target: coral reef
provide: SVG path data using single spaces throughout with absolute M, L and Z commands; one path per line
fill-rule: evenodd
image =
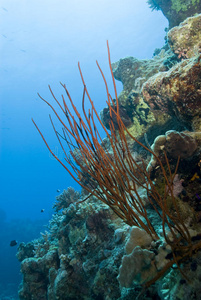
M 178 26 L 169 31 L 168 36 L 168 45 L 172 50 L 164 48 L 152 60 L 138 60 L 132 57 L 126 58 L 112 64 L 115 79 L 120 80 L 123 84 L 123 90 L 119 96 L 120 103 L 125 109 L 132 122 L 128 128 L 132 135 L 140 139 L 146 132 L 153 143 L 154 138 L 162 133 L 163 135 L 168 129 L 185 130 L 185 129 L 199 131 L 201 127 L 199 115 L 201 111 L 200 85 L 201 71 L 199 42 L 201 14 L 186 20 Z M 103 122 L 108 123 L 105 119 L 103 113 Z
M 113 71 L 115 79 L 120 80 L 123 85 L 123 90 L 120 94 L 118 100 L 122 111 L 124 108 L 124 115 L 127 116 L 127 123 L 129 119 L 129 124 L 126 125 L 129 129 L 132 135 L 139 138 L 141 136 L 151 128 L 158 125 L 161 127 L 161 124 L 165 124 L 171 117 L 165 117 L 162 115 L 156 115 L 154 111 L 150 107 L 142 96 L 141 90 L 143 85 L 149 78 L 158 73 L 167 71 L 169 68 L 168 63 L 170 62 L 171 67 L 178 61 L 176 57 L 172 53 L 170 50 L 166 51 L 163 48 L 158 55 L 154 56 L 154 58 L 150 60 L 139 60 L 133 57 L 129 57 L 121 59 L 117 62 L 112 64 Z M 101 113 L 101 117 L 104 125 L 108 128 L 110 119 L 109 112 L 108 108 L 104 108 Z M 173 55 L 175 60 L 170 60 Z
M 94 197 L 82 203 L 77 202 L 77 193 L 70 188 L 70 194 L 75 196 L 75 201 L 71 198 L 71 203 L 63 202 L 66 191 L 57 197 L 56 211 L 60 201 L 62 205 L 62 213 L 57 212 L 49 223 L 48 232 L 44 233 L 41 238 L 27 244 L 21 243 L 18 250 L 18 258 L 21 262 L 21 271 L 23 275 L 23 283 L 19 291 L 20 300 L 53 299 L 67 300 L 72 299 L 115 299 L 124 300 L 137 297 L 140 291 L 142 299 L 148 299 L 148 295 L 157 299 L 192 299 L 198 291 L 201 266 L 200 251 L 190 260 L 185 261 L 180 265 L 187 278 L 183 279 L 182 274 L 177 270 L 169 270 L 163 278 L 154 285 L 143 291 L 142 287 L 161 271 L 165 265 L 171 261 L 171 248 L 165 240 L 159 218 L 148 202 L 145 203 L 150 219 L 154 220 L 160 239 L 155 241 L 143 230 L 137 227 L 131 227 L 127 225 L 106 205 L 100 202 Z M 179 208 L 183 215 L 193 240 L 200 239 L 201 205 L 201 200 L 198 195 L 201 195 L 201 187 L 198 183 L 201 177 L 200 154 L 200 139 L 196 139 L 197 147 L 194 152 L 190 152 L 182 158 L 178 169 L 178 173 L 173 184 L 177 186 L 179 181 L 179 189 L 176 194 Z M 157 189 L 160 190 L 164 183 L 161 173 L 161 169 L 156 166 L 152 171 Z M 170 158 L 170 168 L 175 164 L 175 160 Z M 188 278 L 193 278 L 194 278 L 192 285 L 188 282 Z M 180 133 L 183 139 L 187 136 L 187 145 L 189 136 Z M 184 287 L 187 294 L 182 293 Z M 199 135 L 193 133 L 193 138 Z M 174 142 L 169 144 L 174 148 Z M 163 157 L 163 150 L 159 153 Z M 170 209 L 174 209 L 169 202 Z M 170 232 L 168 238 L 172 238 Z M 197 175 L 193 178 L 195 171 Z M 179 132 L 175 132 L 176 137 Z M 171 202 L 171 197 L 167 200 Z M 83 196 L 78 198 L 81 200 Z
M 57 212 L 60 210 L 64 209 L 70 205 L 71 203 L 75 203 L 79 200 L 80 196 L 80 194 L 79 192 L 74 190 L 74 188 L 70 187 L 68 187 L 67 190 L 64 190 L 61 195 L 60 195 L 55 199 L 59 201 L 56 201 L 53 207 Z
M 64 139 L 68 144 L 73 161 L 66 154 L 66 160 L 73 168 L 77 176 L 75 180 L 89 193 L 79 193 L 70 187 L 57 197 L 54 207 L 56 213 L 50 221 L 47 231 L 38 239 L 27 244 L 21 243 L 18 249 L 18 258 L 21 262 L 21 271 L 23 275 L 23 281 L 19 291 L 20 300 L 56 299 L 63 300 L 89 299 L 102 300 L 116 300 L 136 299 L 140 295 L 142 299 L 199 299 L 201 271 L 201 154 L 201 126 L 200 117 L 201 113 L 200 90 L 201 70 L 198 40 L 200 30 L 200 15 L 187 20 L 169 32 L 168 37 L 170 48 L 166 46 L 151 60 L 140 61 L 134 58 L 125 58 L 112 65 L 115 78 L 121 80 L 124 88 L 118 99 L 113 100 L 108 91 L 108 107 L 103 110 L 99 121 L 106 133 L 106 139 L 99 141 L 97 128 L 93 118 L 96 113 L 81 73 L 84 89 L 84 98 L 86 94 L 92 106 L 88 117 L 85 111 L 85 124 L 74 106 L 74 111 L 79 119 L 79 124 L 73 119 L 65 101 L 63 111 L 67 118 L 71 131 L 64 128 Z M 179 8 L 180 1 L 167 1 L 177 13 L 187 10 L 183 7 Z M 66 137 L 67 133 L 71 135 L 79 149 L 73 147 Z M 164 1 L 150 1 L 156 9 L 161 8 Z M 189 8 L 199 5 L 199 1 L 189 1 Z M 190 37 L 182 44 L 181 31 L 184 38 L 187 33 Z M 73 105 L 65 85 L 63 86 Z M 52 125 L 59 140 L 58 131 Z M 60 163 L 69 171 L 67 167 L 57 158 Z M 145 147 L 141 142 L 147 143 Z
M 72 210 L 68 205 L 65 209 L 65 213 L 57 219 L 57 233 L 55 233 L 54 226 L 54 222 L 50 222 L 49 227 L 49 234 L 43 235 L 40 239 L 26 245 L 22 243 L 19 247 L 18 254 L 18 258 L 22 261 L 21 268 L 23 275 L 23 285 L 19 292 L 20 299 L 107 299 L 117 299 L 121 296 L 119 291 L 117 277 L 123 251 L 123 246 L 126 235 L 127 226 L 121 224 L 121 221 L 103 204 L 97 203 L 97 199 L 92 199 L 90 203 L 86 202 L 78 205 L 76 209 Z M 63 203 L 63 195 L 60 196 L 61 203 Z M 56 200 L 59 201 L 59 196 Z M 118 229 L 122 227 L 121 231 Z

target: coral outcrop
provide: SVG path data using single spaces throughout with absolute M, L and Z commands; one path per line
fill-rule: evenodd
M 183 22 L 178 26 L 171 29 L 168 33 L 168 43 L 172 51 L 176 54 L 179 59 L 183 59 L 190 58 L 197 56 L 201 51 L 201 18 L 200 14 L 193 17 L 190 17 Z
M 168 43 L 152 60 L 139 60 L 129 57 L 112 64 L 115 78 L 123 83 L 123 90 L 119 97 L 120 104 L 125 108 L 125 112 L 132 121 L 132 125 L 128 126 L 130 132 L 139 139 L 146 133 L 152 142 L 157 135 L 162 134 L 169 129 L 182 130 L 188 129 L 198 131 L 201 129 L 200 117 L 201 109 L 201 81 L 200 31 L 201 15 L 189 18 L 178 26 L 169 31 L 168 36 Z M 108 122 L 105 117 L 103 112 L 101 117 L 106 124 Z
M 201 81 L 201 61 L 200 63 L 201 56 L 199 56 L 189 60 L 185 60 L 175 65 L 172 69 L 167 72 L 159 73 L 149 79 L 143 86 L 142 91 L 143 97 L 153 111 L 155 116 L 163 114 L 165 120 L 172 116 L 174 116 L 180 120 L 185 126 L 192 130 L 200 130 L 201 128 L 199 117 L 201 113 L 201 93 L 200 89 Z
M 192 136 L 190 132 L 178 132 L 174 130 L 170 130 L 165 133 L 165 135 L 161 135 L 157 137 L 154 141 L 153 145 L 151 147 L 153 151 L 156 155 L 160 155 L 161 152 L 164 151 L 169 154 L 170 157 L 173 158 L 177 159 L 178 157 L 183 158 L 183 159 L 192 157 L 192 156 L 196 150 L 198 145 L 197 144 L 196 138 L 193 137 L 195 134 Z M 147 168 L 148 168 L 150 172 L 152 169 L 156 167 L 157 161 L 153 154 Z
M 77 205 L 70 203 L 63 207 L 63 201 L 66 196 L 66 190 L 64 193 L 57 197 L 57 203 L 61 200 L 62 208 L 62 214 L 56 214 L 49 224 L 49 231 L 42 235 L 40 239 L 27 244 L 20 244 L 18 252 L 18 258 L 22 261 L 21 266 L 21 271 L 23 275 L 23 285 L 19 292 L 20 299 L 30 299 L 34 300 L 43 299 L 111 299 L 118 299 L 121 291 L 117 288 L 118 284 L 117 277 L 123 251 L 123 246 L 126 235 L 127 228 L 124 224 L 121 230 L 121 221 L 110 211 L 108 207 L 100 203 L 96 204 L 96 199 L 92 200 L 88 203 Z M 70 189 L 70 194 L 77 194 Z
M 112 212 L 110 208 L 93 197 L 82 203 L 78 203 L 84 196 L 70 188 L 57 197 L 55 208 L 57 212 L 49 223 L 48 229 L 41 238 L 27 244 L 21 243 L 18 250 L 18 258 L 21 262 L 21 271 L 23 275 L 23 282 L 19 291 L 19 300 L 58 299 L 62 300 L 83 299 L 113 299 L 124 300 L 137 297 L 140 291 L 143 292 L 142 286 L 154 278 L 171 260 L 171 248 L 165 240 L 161 225 L 161 220 L 146 199 L 146 193 L 142 196 L 144 192 L 139 189 L 139 193 L 144 199 L 147 212 L 161 239 L 155 241 L 143 230 L 135 226 L 131 227 L 127 225 Z M 151 147 L 158 150 L 158 154 L 163 160 L 163 149 L 167 150 L 169 157 L 171 170 L 175 165 L 175 152 L 182 157 L 173 184 L 173 190 L 178 207 L 189 229 L 192 241 L 201 238 L 200 224 L 201 220 L 201 188 L 200 184 L 201 172 L 200 154 L 201 150 L 201 135 L 197 133 L 186 133 L 170 131 L 164 135 L 163 140 L 159 137 Z M 185 273 L 187 278 L 182 279 L 182 274 L 176 270 L 169 270 L 163 279 L 144 291 L 141 298 L 146 300 L 149 295 L 158 299 L 172 299 L 170 297 L 186 300 L 192 299 L 199 282 L 201 267 L 200 253 L 198 251 L 190 261 L 186 261 L 180 266 Z M 164 181 L 161 175 L 161 170 L 156 164 L 152 167 L 151 176 L 155 179 L 155 184 L 159 193 L 164 193 Z M 170 210 L 174 208 L 171 197 L 167 198 L 167 204 Z M 177 142 L 182 142 L 184 146 L 179 150 Z M 193 285 L 189 285 L 188 279 L 193 277 Z M 186 288 L 188 297 L 183 294 L 182 288 Z M 161 139 L 161 146 L 157 146 L 160 139 Z M 176 287 L 172 289 L 173 281 Z M 169 239 L 173 238 L 169 232 Z M 183 149 L 185 154 L 181 155 Z

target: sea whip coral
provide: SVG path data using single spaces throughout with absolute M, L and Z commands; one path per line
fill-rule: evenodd
M 168 159 L 165 153 L 165 160 L 168 172 L 159 158 L 153 151 L 142 144 L 133 136 L 128 131 L 120 117 L 118 100 L 116 87 L 111 64 L 109 46 L 107 42 L 109 63 L 115 94 L 115 102 L 111 97 L 105 77 L 98 63 L 97 64 L 103 78 L 105 84 L 107 97 L 107 104 L 109 108 L 111 119 L 109 124 L 110 134 L 104 126 L 95 108 L 86 86 L 79 63 L 78 64 L 79 69 L 84 88 L 82 103 L 84 117 L 82 118 L 73 101 L 64 83 L 62 85 L 73 108 L 73 113 L 71 112 L 62 94 L 63 105 L 58 101 L 50 87 L 49 88 L 53 97 L 67 121 L 65 122 L 54 107 L 47 101 L 39 95 L 41 99 L 50 106 L 62 126 L 61 134 L 57 131 L 51 117 L 50 118 L 54 131 L 65 156 L 66 165 L 53 153 L 43 135 L 34 121 L 33 122 L 43 139 L 50 152 L 78 183 L 90 193 L 88 199 L 92 194 L 109 206 L 124 222 L 131 226 L 136 226 L 143 229 L 150 235 L 153 240 L 159 239 L 155 229 L 151 223 L 144 203 L 138 192 L 138 187 L 141 187 L 147 191 L 147 196 L 150 204 L 161 219 L 161 224 L 166 242 L 170 245 L 172 252 L 172 259 L 154 278 L 145 284 L 150 285 L 163 275 L 173 264 L 190 258 L 195 250 L 201 247 L 201 242 L 193 244 L 187 227 L 179 211 L 175 198 L 173 188 L 173 183 L 178 166 L 179 160 L 178 161 L 173 174 L 170 168 Z M 161 196 L 151 179 L 144 163 L 140 164 L 136 162 L 128 146 L 126 135 L 129 135 L 134 141 L 140 145 L 155 157 L 161 170 L 165 183 L 164 192 Z M 103 129 L 109 141 L 112 151 L 112 155 L 101 145 L 102 141 L 96 123 L 98 122 Z M 170 211 L 167 205 L 166 200 L 170 192 L 174 212 Z M 85 98 L 88 98 L 91 107 L 86 113 L 85 104 Z M 113 115 L 118 125 L 118 130 L 116 130 L 113 121 Z M 83 177 L 88 182 L 88 186 L 83 183 Z M 66 151 L 64 144 L 68 147 L 69 152 Z M 72 167 L 74 174 L 70 169 L 68 165 Z M 78 153 L 81 159 L 77 158 Z M 171 239 L 168 237 L 171 232 Z

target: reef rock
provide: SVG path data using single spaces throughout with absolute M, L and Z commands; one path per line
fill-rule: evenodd
M 125 101 L 133 89 L 136 92 L 140 92 L 142 86 L 145 81 L 149 78 L 157 73 L 161 71 L 165 71 L 167 70 L 164 64 L 164 60 L 170 56 L 170 52 L 166 53 L 164 49 L 162 49 L 159 54 L 152 59 L 139 60 L 133 57 L 127 57 L 120 60 L 112 64 L 113 73 L 116 80 L 122 81 L 123 87 L 123 91 L 120 93 L 119 98 L 120 103 L 124 106 L 126 105 Z
M 132 123 L 132 121 L 125 108 L 121 105 L 119 107 L 119 111 L 121 119 L 126 127 L 130 126 Z M 110 129 L 110 122 L 111 118 L 109 109 L 108 108 L 104 108 L 101 112 L 100 115 L 104 125 L 107 129 Z M 115 114 L 112 111 L 112 117 L 115 130 L 116 129 L 118 129 L 118 122 L 117 122 Z
M 201 123 L 200 119 L 201 109 L 201 61 L 200 63 L 201 56 L 198 56 L 191 59 L 180 62 L 167 72 L 159 73 L 149 79 L 143 86 L 142 91 L 143 97 L 152 109 L 155 115 L 159 114 L 170 115 L 174 115 L 182 122 L 191 129 L 197 130 L 201 129 Z
M 141 89 L 143 85 L 149 78 L 158 73 L 167 71 L 169 68 L 177 62 L 177 58 L 169 51 L 166 52 L 165 49 L 162 49 L 159 54 L 150 60 L 138 60 L 134 58 L 130 57 L 121 60 L 113 64 L 112 64 L 114 76 L 117 80 L 120 80 L 123 84 L 123 90 L 120 94 L 118 98 L 120 105 L 121 110 L 120 112 L 123 117 L 123 121 L 125 125 L 129 128 L 130 133 L 139 138 L 144 135 L 146 131 L 156 125 L 156 126 L 160 127 L 165 124 L 172 118 L 166 114 L 165 119 L 163 114 L 154 114 L 150 107 L 143 98 L 141 93 Z M 105 126 L 109 128 L 110 117 L 108 108 L 104 108 L 101 114 L 101 118 Z M 159 133 L 157 131 L 156 135 Z
M 195 131 L 193 135 L 189 132 L 178 132 L 174 130 L 170 130 L 165 133 L 165 135 L 159 135 L 154 141 L 154 142 L 151 147 L 156 156 L 160 156 L 161 151 L 165 151 L 169 156 L 171 158 L 177 159 L 179 157 L 182 159 L 187 159 L 193 156 L 198 147 L 198 144 L 196 139 L 196 135 Z M 152 156 L 147 168 L 150 171 L 156 166 L 157 162 L 156 157 L 152 155 Z
M 197 55 L 201 52 L 201 16 L 200 14 L 193 17 L 188 18 L 178 26 L 171 29 L 168 33 L 168 42 L 172 51 L 176 54 L 179 59 L 183 59 L 190 58 Z
M 164 133 L 169 130 L 192 130 L 199 131 L 201 128 L 200 113 L 201 115 L 201 65 L 200 61 L 201 57 L 200 52 L 201 15 L 196 16 L 189 18 L 178 26 L 173 28 L 168 34 L 168 43 L 153 59 L 147 60 L 139 60 L 135 58 L 129 57 L 121 59 L 117 62 L 112 64 L 113 71 L 115 79 L 120 80 L 123 84 L 123 90 L 119 96 L 119 100 L 122 110 L 129 121 L 126 125 L 132 135 L 139 139 L 143 137 L 146 132 L 152 143 L 156 136 Z M 102 119 L 105 125 L 109 128 L 110 115 L 107 119 L 108 114 L 106 108 L 102 114 Z

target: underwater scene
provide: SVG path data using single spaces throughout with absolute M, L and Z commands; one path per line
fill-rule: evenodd
M 0 300 L 192 300 L 201 300 L 201 288 L 201 0 L 96 0 L 66 0 L 0 0 L 1 35 L 0 35 L 0 180 L 1 187 L 0 208 Z

